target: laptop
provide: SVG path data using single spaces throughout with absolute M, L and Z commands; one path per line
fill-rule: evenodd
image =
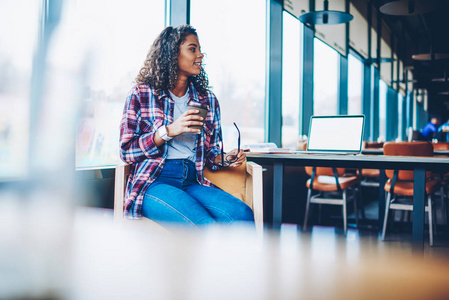
M 332 116 L 312 116 L 310 122 L 307 148 L 307 152 L 302 152 L 312 154 L 316 153 L 335 154 L 360 154 L 362 149 L 362 144 L 364 128 L 364 115 L 336 115 Z

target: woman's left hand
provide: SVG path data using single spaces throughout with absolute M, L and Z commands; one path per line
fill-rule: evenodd
M 237 167 L 241 165 L 242 165 L 242 163 L 246 161 L 246 155 L 242 149 L 239 153 L 237 149 L 235 149 L 231 151 L 227 153 L 226 152 L 225 158 L 229 155 L 237 155 L 238 159 L 238 160 L 234 162 L 229 166 L 232 167 Z

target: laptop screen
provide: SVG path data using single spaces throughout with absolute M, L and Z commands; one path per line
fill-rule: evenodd
M 323 151 L 336 152 L 361 153 L 364 124 L 364 115 L 339 115 L 337 116 L 312 116 L 310 122 L 307 151 Z

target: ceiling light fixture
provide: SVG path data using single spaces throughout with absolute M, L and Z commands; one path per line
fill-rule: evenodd
M 344 12 L 338 11 L 328 10 L 329 5 L 328 0 L 324 0 L 324 10 L 320 11 L 311 11 L 307 13 L 300 15 L 298 19 L 303 23 L 314 25 L 329 25 L 340 24 L 349 22 L 354 18 L 351 14 Z
M 449 80 L 446 78 L 434 78 L 430 81 L 435 82 L 446 82 Z
M 418 54 L 412 55 L 412 59 L 414 60 L 423 61 L 427 61 L 444 59 L 449 58 L 449 53 L 425 53 L 421 54 Z
M 438 9 L 442 4 L 442 0 L 400 0 L 398 1 L 394 1 L 383 4 L 379 9 L 380 13 L 391 15 L 416 15 L 426 13 Z

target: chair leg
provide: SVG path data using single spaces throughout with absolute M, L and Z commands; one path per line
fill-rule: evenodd
M 386 230 L 388 218 L 388 216 L 390 205 L 391 193 L 389 193 L 387 194 L 386 205 L 384 219 L 383 225 L 382 236 L 382 240 L 385 240 Z
M 448 223 L 448 218 L 447 207 L 445 199 L 445 190 L 443 184 L 440 188 L 441 202 L 442 203 L 441 205 L 443 213 L 444 221 L 443 223 L 447 225 Z
M 322 222 L 322 206 L 323 208 L 322 204 L 318 204 L 318 223 L 321 224 Z
M 342 194 L 343 198 L 343 214 L 344 230 L 344 234 L 346 237 L 347 229 L 347 206 L 346 208 L 347 200 L 347 195 L 346 190 L 343 190 Z
M 448 201 L 449 199 L 449 188 L 446 188 L 446 191 L 444 193 L 446 196 L 446 200 L 445 199 L 443 195 L 443 201 L 445 204 L 445 210 L 444 212 L 446 216 L 446 225 L 449 225 L 449 219 L 448 206 L 446 201 L 447 199 Z M 444 191 L 444 188 L 443 189 Z M 447 195 L 446 194 L 447 192 Z
M 358 229 L 359 227 L 358 212 L 358 208 L 357 203 L 358 199 L 356 195 L 358 194 L 356 190 L 356 193 L 354 193 L 353 202 L 354 206 L 354 210 L 356 225 Z
M 430 194 L 428 197 L 428 210 L 429 228 L 429 242 L 430 246 L 433 246 L 433 218 L 432 199 Z
M 361 186 L 359 186 L 358 188 L 357 186 L 358 194 L 358 198 L 360 201 L 360 207 L 362 219 L 366 220 L 365 210 L 363 201 L 361 189 Z
M 309 212 L 310 202 L 312 190 L 309 187 L 308 192 L 306 205 L 305 214 L 303 228 L 303 230 L 306 230 L 308 217 Z
M 407 222 L 408 220 L 408 211 L 403 211 L 402 214 L 402 220 L 403 222 Z

